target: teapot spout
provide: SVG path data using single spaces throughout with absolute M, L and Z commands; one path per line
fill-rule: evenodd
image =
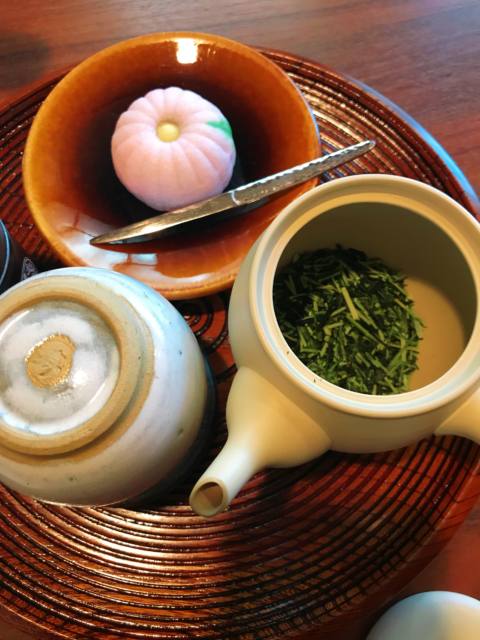
M 226 508 L 241 489 L 264 465 L 258 460 L 258 454 L 252 443 L 240 442 L 229 436 L 226 444 L 220 453 L 194 487 L 190 497 L 190 505 L 197 514 L 207 517 L 211 517 L 225 510 Z
M 190 505 L 197 514 L 208 517 L 216 515 L 224 510 L 253 475 L 265 467 L 286 467 L 295 466 L 311 460 L 328 450 L 331 443 L 330 438 L 314 420 L 261 376 L 247 367 L 241 367 L 234 380 L 228 400 L 226 416 L 229 434 L 227 442 L 220 454 L 195 485 L 190 497 Z

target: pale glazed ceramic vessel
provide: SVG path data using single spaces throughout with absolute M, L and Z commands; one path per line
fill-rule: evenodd
M 154 89 L 175 86 L 194 91 L 217 106 L 231 124 L 238 162 L 229 188 L 259 179 L 318 157 L 321 152 L 316 121 L 303 95 L 283 70 L 254 49 L 228 39 L 214 35 L 185 32 L 149 34 L 118 43 L 89 58 L 66 75 L 48 96 L 35 117 L 26 143 L 23 167 L 25 195 L 36 225 L 58 257 L 68 266 L 89 266 L 115 270 L 144 282 L 169 299 L 184 299 L 211 294 L 231 286 L 246 255 L 255 241 L 285 206 L 317 184 L 317 178 L 296 186 L 243 216 L 216 216 L 217 223 L 188 232 L 147 242 L 113 246 L 91 246 L 91 238 L 136 221 L 158 215 L 157 211 L 137 200 L 122 184 L 115 173 L 111 155 L 111 140 L 119 116 L 136 99 Z
M 21 375 L 27 374 L 24 395 L 41 393 L 33 386 L 52 389 L 56 399 L 61 397 L 60 377 L 68 388 L 92 374 L 79 358 L 82 335 L 100 325 L 104 328 L 92 357 L 104 357 L 100 344 L 108 346 L 111 377 L 98 388 L 104 394 L 102 404 L 95 408 L 97 393 L 67 419 L 47 420 L 40 404 L 33 409 L 36 418 L 29 423 L 9 408 L 6 386 L 14 384 L 8 379 L 9 371 L 0 371 L 4 383 L 0 387 L 0 480 L 17 491 L 51 502 L 79 505 L 103 505 L 135 500 L 148 496 L 178 472 L 196 444 L 202 421 L 209 406 L 206 371 L 202 353 L 192 332 L 179 312 L 164 298 L 147 286 L 124 275 L 99 269 L 67 268 L 38 275 L 12 288 L 0 298 L 0 322 L 4 335 L 19 316 L 18 312 L 38 312 L 44 304 L 69 305 L 87 314 L 97 314 L 89 325 L 75 331 L 71 320 L 59 337 L 70 348 L 70 365 L 58 364 L 42 351 L 30 368 L 32 355 L 39 346 L 59 336 L 58 331 L 43 331 L 38 337 L 38 325 L 30 325 L 19 353 L 11 356 Z
M 263 467 L 287 467 L 307 462 L 331 448 L 339 451 L 362 453 L 382 451 L 406 446 L 433 433 L 462 435 L 480 444 L 480 331 L 479 312 L 480 274 L 480 225 L 469 213 L 449 197 L 427 185 L 401 177 L 379 175 L 348 177 L 316 188 L 285 209 L 253 247 L 242 266 L 231 296 L 229 323 L 232 350 L 238 369 L 227 403 L 228 440 L 223 450 L 194 488 L 190 500 L 196 512 L 209 517 L 224 510 L 247 480 Z M 276 269 L 289 262 L 296 253 L 337 244 L 362 250 L 407 273 L 407 287 L 415 303 L 415 309 L 427 326 L 421 343 L 418 364 L 409 393 L 378 397 L 344 390 L 319 378 L 300 362 L 288 346 L 279 329 L 273 308 L 272 289 Z
M 471 597 L 457 593 L 441 591 L 435 591 L 417 594 L 403 600 L 392 607 L 383 615 L 370 632 L 365 640 L 478 640 L 480 636 L 480 601 Z

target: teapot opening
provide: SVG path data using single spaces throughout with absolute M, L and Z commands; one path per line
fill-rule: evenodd
M 419 368 L 411 377 L 410 392 L 422 388 L 434 382 L 448 371 L 462 355 L 471 337 L 476 320 L 477 298 L 475 283 L 467 259 L 451 235 L 438 224 L 424 215 L 405 207 L 381 202 L 355 202 L 335 207 L 309 220 L 289 241 L 279 259 L 276 271 L 289 264 L 295 254 L 339 245 L 364 251 L 371 258 L 380 258 L 386 264 L 405 273 L 408 293 L 414 301 L 414 309 L 426 325 L 417 363 Z M 305 376 L 309 370 L 298 360 L 294 366 Z M 278 341 L 280 331 L 277 325 L 274 333 Z
M 210 517 L 220 512 L 222 508 L 225 498 L 223 488 L 216 482 L 208 481 L 199 486 L 190 498 L 190 504 L 197 514 L 206 517 Z

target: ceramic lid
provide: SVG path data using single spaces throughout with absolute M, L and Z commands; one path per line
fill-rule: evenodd
M 405 640 L 409 639 L 428 640 L 477 640 L 480 636 L 480 602 L 473 598 L 454 592 L 433 591 L 414 595 L 396 604 L 383 615 L 370 632 L 366 640 Z
M 134 394 L 138 394 L 138 381 L 143 382 L 141 373 L 145 361 L 154 356 L 149 348 L 149 336 L 139 316 L 128 302 L 103 285 L 75 276 L 54 276 L 47 279 L 33 280 L 13 289 L 3 298 L 0 316 L 0 443 L 19 452 L 46 455 L 70 451 L 86 444 L 108 429 L 123 412 Z

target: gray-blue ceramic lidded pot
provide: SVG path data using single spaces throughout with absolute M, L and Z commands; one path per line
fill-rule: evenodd
M 10 235 L 0 219 L 0 295 L 18 282 L 38 273 L 38 271 L 33 263 L 19 243 L 14 240 Z

